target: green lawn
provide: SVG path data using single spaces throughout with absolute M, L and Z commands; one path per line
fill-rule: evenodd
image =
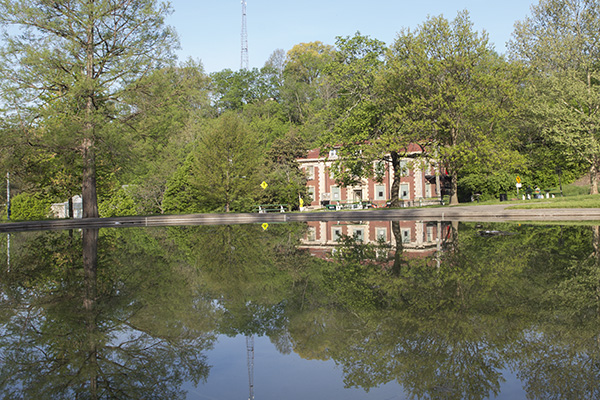
M 600 195 L 577 195 L 573 196 L 557 197 L 553 199 L 540 199 L 520 201 L 518 205 L 512 206 L 508 208 L 521 209 L 550 208 L 600 208 Z

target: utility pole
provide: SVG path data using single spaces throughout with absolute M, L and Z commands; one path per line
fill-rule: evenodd
M 247 357 L 247 361 L 249 384 L 249 400 L 254 400 L 254 341 L 254 335 L 247 335 L 246 338 Z
M 249 68 L 248 40 L 247 25 L 246 19 L 247 15 L 246 10 L 247 0 L 241 0 L 242 8 L 242 16 L 241 39 L 241 57 L 240 70 L 248 70 Z
M 10 222 L 11 211 L 10 196 L 10 175 L 8 171 L 7 173 L 7 198 L 6 202 L 7 210 L 7 218 Z

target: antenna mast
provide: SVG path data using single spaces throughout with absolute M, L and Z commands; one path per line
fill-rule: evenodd
M 249 68 L 248 41 L 247 26 L 246 19 L 247 15 L 246 10 L 247 0 L 241 0 L 242 8 L 242 17 L 241 40 L 241 60 L 240 69 L 244 69 L 248 70 Z
M 246 337 L 247 356 L 247 360 L 249 383 L 249 396 L 248 400 L 254 400 L 254 379 L 253 381 L 254 375 L 254 335 L 250 335 Z

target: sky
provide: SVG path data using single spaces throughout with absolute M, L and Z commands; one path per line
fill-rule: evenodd
M 530 7 L 539 0 L 309 0 L 299 1 L 277 0 L 247 0 L 247 16 L 248 48 L 250 68 L 260 68 L 275 50 L 282 49 L 286 52 L 296 44 L 317 41 L 334 46 L 337 36 L 353 36 L 356 31 L 391 45 L 402 28 L 415 29 L 429 17 L 442 15 L 449 20 L 454 19 L 459 11 L 468 10 L 475 30 L 488 32 L 490 41 L 499 53 L 506 53 L 506 43 L 511 37 L 515 22 L 523 19 L 530 14 Z M 236 70 L 240 69 L 241 51 L 242 7 L 240 0 L 169 0 L 174 11 L 166 23 L 175 28 L 179 36 L 181 47 L 176 53 L 181 61 L 190 58 L 201 61 L 207 73 L 229 69 Z

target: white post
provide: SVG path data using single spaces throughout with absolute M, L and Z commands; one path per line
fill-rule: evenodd
M 6 201 L 7 209 L 7 219 L 10 220 L 11 211 L 10 196 L 10 175 L 8 171 L 7 173 L 7 203 Z

